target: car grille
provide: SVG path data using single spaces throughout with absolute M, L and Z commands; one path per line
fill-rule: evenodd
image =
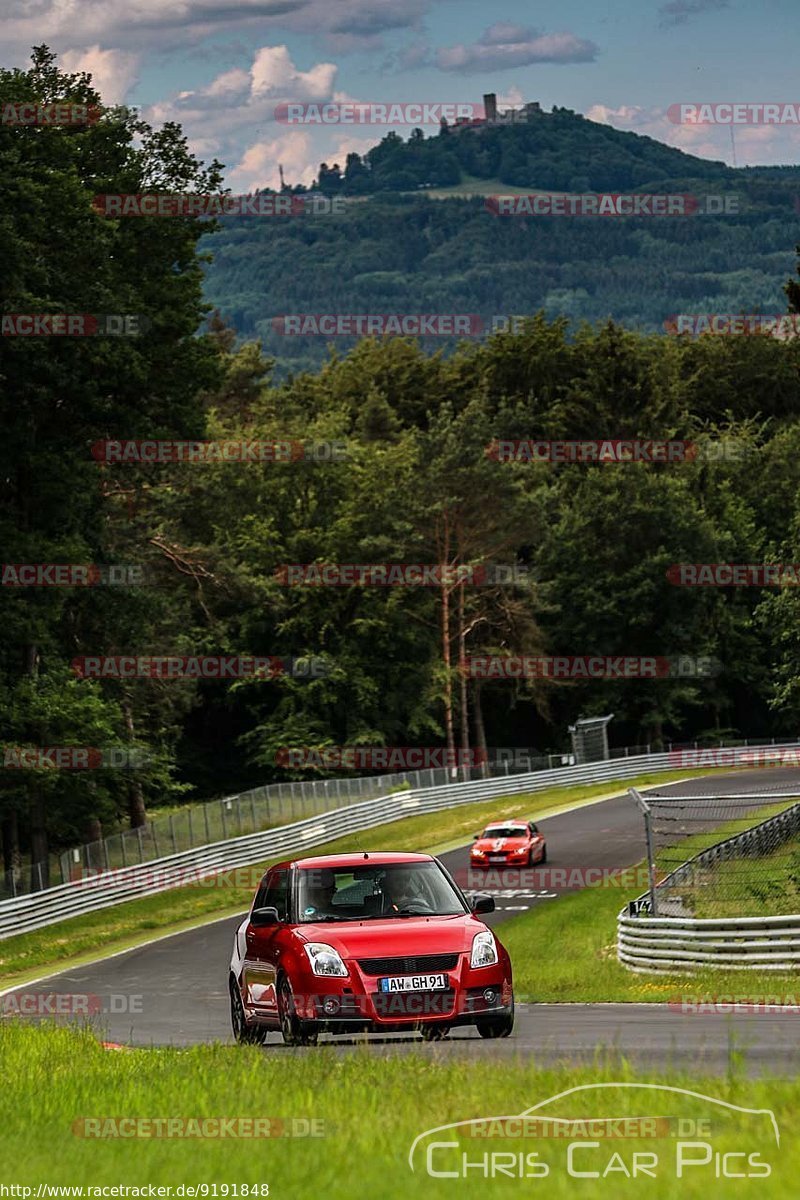
M 416 1017 L 445 1016 L 451 1014 L 454 1006 L 455 992 L 452 989 L 429 993 L 374 993 L 372 999 L 376 1014 L 380 1017 L 388 1018 L 397 1017 Z
M 413 974 L 438 972 L 452 970 L 457 966 L 459 957 L 457 953 L 361 959 L 357 960 L 359 968 L 367 974 L 379 976 L 397 974 Z

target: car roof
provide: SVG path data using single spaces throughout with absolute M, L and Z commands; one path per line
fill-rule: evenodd
M 349 867 L 368 864 L 383 865 L 402 863 L 429 862 L 434 860 L 430 854 L 402 852 L 387 852 L 377 851 L 368 853 L 366 858 L 364 852 L 322 855 L 298 859 L 291 859 L 273 865 L 270 870 L 275 867 L 322 868 Z

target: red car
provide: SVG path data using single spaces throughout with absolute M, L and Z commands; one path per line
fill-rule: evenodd
M 534 823 L 516 819 L 490 823 L 481 834 L 476 835 L 470 851 L 470 867 L 475 868 L 498 866 L 529 866 L 546 863 L 547 859 L 546 841 Z
M 280 1031 L 287 1045 L 314 1044 L 320 1032 L 401 1032 L 416 1028 L 427 1041 L 442 1038 L 453 1026 L 474 1025 L 484 1038 L 507 1037 L 513 1029 L 514 1011 L 511 964 L 506 950 L 478 916 L 495 908 L 492 896 L 475 894 L 469 903 L 442 864 L 430 855 L 364 852 L 285 861 L 270 868 L 262 880 L 250 912 L 236 932 L 229 977 L 232 1028 L 238 1042 L 263 1043 L 269 1030 Z

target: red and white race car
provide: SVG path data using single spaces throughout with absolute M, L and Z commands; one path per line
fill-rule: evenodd
M 547 862 L 546 840 L 533 822 L 526 822 L 520 818 L 490 823 L 481 834 L 476 835 L 470 851 L 470 867 L 477 868 L 495 866 L 530 866 Z

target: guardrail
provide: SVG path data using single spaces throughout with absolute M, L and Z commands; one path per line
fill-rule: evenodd
M 675 912 L 661 916 L 630 915 L 627 906 L 618 915 L 617 948 L 619 961 L 630 970 L 641 973 L 660 974 L 714 967 L 732 970 L 796 970 L 800 964 L 800 915 L 711 918 L 694 918 Z M 800 801 L 779 813 L 698 853 L 661 880 L 655 891 L 689 880 L 698 868 L 712 868 L 721 861 L 760 854 L 793 836 L 800 830 L 800 805 Z M 761 800 L 794 798 L 795 794 L 763 793 L 756 797 Z M 678 901 L 658 899 L 659 910 L 676 905 Z M 647 900 L 649 893 L 644 893 L 637 901 Z
M 664 752 L 480 781 L 405 791 L 349 806 L 279 827 L 197 848 L 150 862 L 107 872 L 34 893 L 0 902 L 0 940 L 70 918 L 196 881 L 217 876 L 238 867 L 251 866 L 286 853 L 296 855 L 303 846 L 318 846 L 348 834 L 368 830 L 412 814 L 423 814 L 504 795 L 539 792 L 555 785 L 563 786 L 609 781 L 656 773 L 675 766 L 669 752 Z
M 624 912 L 618 917 L 618 958 L 628 969 L 642 973 L 663 974 L 683 970 L 691 971 L 701 967 L 714 967 L 732 970 L 786 971 L 797 970 L 800 963 L 800 915 L 709 919 L 630 917 Z
M 60 853 L 57 860 L 58 883 L 47 883 L 39 863 L 22 877 L 13 872 L 0 879 L 0 901 L 68 882 L 87 871 L 106 871 L 159 860 L 164 856 L 256 832 L 385 795 L 394 790 L 445 785 L 457 780 L 474 781 L 561 767 L 574 758 L 566 754 L 537 755 L 520 748 L 513 764 L 507 760 L 459 770 L 456 776 L 448 766 L 372 776 L 342 777 L 269 784 L 200 804 L 189 805 L 165 816 L 153 815 L 145 825 L 115 833 Z M 611 758 L 648 751 L 650 746 L 612 751 Z

